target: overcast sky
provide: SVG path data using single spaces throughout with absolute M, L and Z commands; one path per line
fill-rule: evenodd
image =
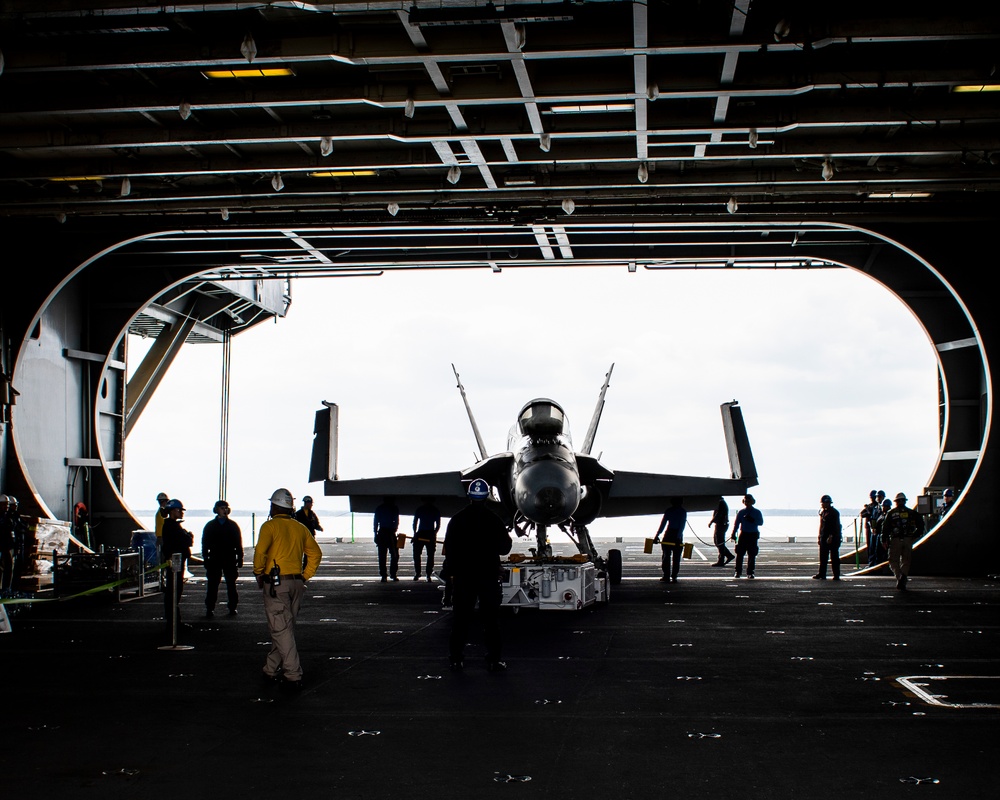
M 571 268 L 393 272 L 379 278 L 299 279 L 288 316 L 233 338 L 228 496 L 233 508 L 266 512 L 270 492 L 283 485 L 298 499 L 312 493 L 319 511 L 348 508 L 346 498 L 324 498 L 321 484 L 307 484 L 314 414 L 324 399 L 340 406 L 339 476 L 344 479 L 459 469 L 474 464 L 475 442 L 449 364 L 456 363 L 490 454 L 505 450 L 507 432 L 524 402 L 541 395 L 557 400 L 567 411 L 577 447 L 582 443 L 606 371 L 616 364 L 594 448 L 608 468 L 725 477 L 729 471 L 719 405 L 736 398 L 743 410 L 761 481 L 754 493 L 761 508 L 814 508 L 824 492 L 846 513 L 856 513 L 873 487 L 915 498 L 931 475 L 937 454 L 936 361 L 927 336 L 901 302 L 867 276 L 848 270 L 627 271 L 623 268 Z M 126 442 L 125 497 L 132 509 L 149 509 L 161 489 L 192 508 L 210 508 L 218 494 L 221 346 L 186 345 Z M 130 336 L 130 369 L 137 366 L 146 343 Z

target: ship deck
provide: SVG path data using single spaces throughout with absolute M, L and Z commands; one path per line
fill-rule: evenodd
M 841 582 L 811 580 L 813 546 L 767 547 L 752 582 L 696 559 L 685 561 L 677 584 L 660 583 L 656 559 L 625 543 L 624 577 L 607 605 L 576 612 L 504 611 L 503 628 L 507 673 L 487 673 L 477 632 L 470 641 L 464 672 L 450 673 L 446 657 L 450 620 L 437 585 L 413 580 L 408 550 L 401 558 L 400 582 L 379 583 L 372 544 L 323 542 L 324 560 L 301 612 L 296 632 L 307 681 L 301 693 L 263 686 L 260 676 L 268 639 L 260 594 L 250 579 L 242 579 L 240 616 L 204 619 L 202 570 L 196 566 L 182 598 L 182 649 L 165 650 L 160 594 L 116 605 L 104 595 L 14 607 L 11 633 L 0 636 L 5 692 L 0 770 L 6 797 L 156 798 L 262 795 L 353 798 L 568 797 L 646 798 L 665 795 L 729 798 L 918 797 L 993 798 L 999 774 L 994 736 L 1000 718 L 998 651 L 1000 584 L 986 579 L 915 577 L 904 594 L 885 576 L 854 577 L 848 567 Z

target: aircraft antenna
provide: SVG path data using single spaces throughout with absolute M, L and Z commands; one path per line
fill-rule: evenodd
M 451 364 L 456 379 L 457 385 L 462 397 L 473 431 L 480 453 L 480 460 L 486 460 L 487 456 L 487 451 L 471 409 L 466 393 L 454 364 Z
M 610 379 L 614 366 L 613 362 L 606 374 L 604 383 L 600 391 L 599 397 L 595 411 L 587 431 L 583 445 L 582 452 L 589 455 L 591 452 L 603 409 L 605 400 L 605 395 L 610 383 Z

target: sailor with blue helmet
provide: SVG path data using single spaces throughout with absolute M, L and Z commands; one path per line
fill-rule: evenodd
M 499 615 L 502 597 L 500 557 L 510 552 L 512 543 L 507 526 L 486 504 L 492 489 L 484 479 L 472 480 L 466 490 L 470 503 L 452 518 L 447 527 L 444 543 L 446 569 L 453 584 L 454 617 L 449 656 L 452 670 L 464 668 L 464 649 L 467 636 L 478 601 L 484 632 L 487 666 L 490 672 L 504 671 L 507 665 L 501 658 L 501 638 Z

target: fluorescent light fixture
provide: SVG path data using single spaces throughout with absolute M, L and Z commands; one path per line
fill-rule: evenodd
M 510 176 L 504 178 L 504 182 L 505 186 L 531 186 L 536 185 L 536 179 L 532 176 Z
M 610 103 L 608 104 L 591 104 L 569 105 L 553 105 L 548 109 L 549 113 L 558 114 L 587 113 L 606 113 L 629 112 L 634 111 L 634 103 Z
M 318 178 L 362 177 L 367 177 L 377 175 L 376 171 L 372 170 L 329 170 L 325 171 L 317 171 L 308 173 L 309 177 Z
M 94 182 L 103 181 L 107 176 L 77 176 L 53 177 L 47 179 L 52 182 L 65 182 L 69 183 L 88 182 Z
M 951 92 L 962 93 L 972 93 L 993 92 L 1000 91 L 1000 84 L 981 84 L 979 85 L 956 85 L 951 88 Z
M 205 70 L 201 73 L 205 77 L 211 79 L 252 78 L 263 77 L 284 77 L 293 76 L 296 74 L 291 68 L 284 67 L 280 68 Z
M 889 192 L 877 192 L 869 193 L 868 196 L 871 199 L 901 199 L 928 198 L 934 195 L 930 192 L 904 192 L 891 191 Z

